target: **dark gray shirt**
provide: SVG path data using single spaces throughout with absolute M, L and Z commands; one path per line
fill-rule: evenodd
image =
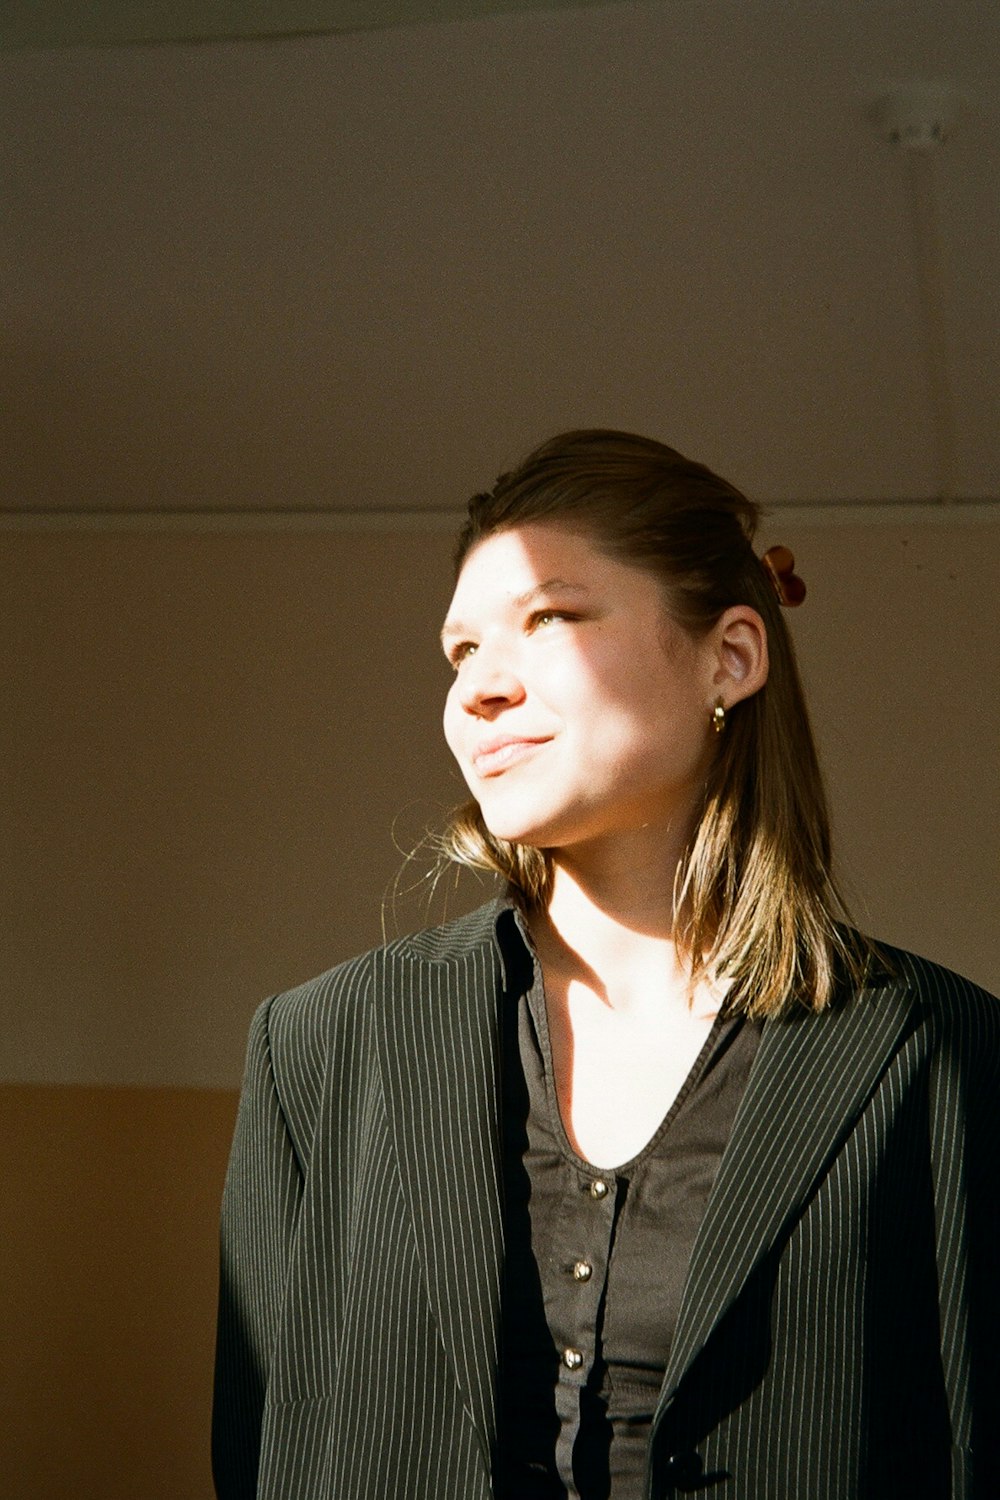
M 642 1500 L 651 1421 L 664 1375 L 691 1250 L 756 1050 L 759 1026 L 720 1015 L 670 1110 L 641 1153 L 613 1170 L 598 1171 L 572 1150 L 558 1111 L 541 973 L 510 912 L 499 923 L 508 976 L 504 1032 L 504 1153 L 506 1258 L 500 1396 L 501 1422 L 497 1492 L 511 1500 Z

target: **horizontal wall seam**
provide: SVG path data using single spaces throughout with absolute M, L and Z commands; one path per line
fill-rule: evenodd
M 454 532 L 464 520 L 464 510 L 265 510 L 143 510 L 27 509 L 0 511 L 0 531 L 137 531 L 248 532 L 261 531 Z M 956 522 L 993 522 L 1000 520 L 1000 497 L 974 500 L 776 501 L 762 505 L 767 518 L 788 518 L 804 524 L 952 524 Z

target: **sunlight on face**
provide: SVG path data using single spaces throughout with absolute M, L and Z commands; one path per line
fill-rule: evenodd
M 554 848 L 688 815 L 711 757 L 709 718 L 713 697 L 710 660 L 705 648 L 667 617 L 661 585 L 651 574 L 605 555 L 587 538 L 560 525 L 532 523 L 491 535 L 474 548 L 463 565 L 442 634 L 443 647 L 456 673 L 443 716 L 447 741 L 494 835 L 541 847 Z

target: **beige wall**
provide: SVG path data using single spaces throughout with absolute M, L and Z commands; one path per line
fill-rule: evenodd
M 786 540 L 795 550 L 811 592 L 792 620 L 832 803 L 836 854 L 860 924 L 886 940 L 922 952 L 1000 994 L 1000 937 L 995 916 L 1000 866 L 1000 519 L 979 523 L 810 527 L 773 517 L 767 524 L 767 540 Z
M 448 675 L 433 640 L 448 591 L 448 538 L 436 533 L 122 534 L 10 534 L 3 539 L 5 657 L 3 832 L 4 1011 L 0 1060 L 4 1188 L 0 1272 L 9 1294 L 1 1472 L 15 1475 L 17 1500 L 199 1500 L 209 1494 L 207 1435 L 217 1207 L 247 1021 L 259 999 L 379 939 L 381 902 L 400 863 L 391 832 L 406 844 L 462 790 L 447 763 L 437 722 Z M 1000 527 L 993 523 L 807 525 L 790 517 L 767 532 L 794 547 L 811 594 L 792 619 L 831 787 L 841 860 L 866 925 L 1000 988 L 1000 941 L 996 932 Z M 400 926 L 421 920 L 414 899 L 402 901 Z
M 13 668 L 6 674 L 3 897 L 8 1011 L 0 1038 L 0 1078 L 18 1082 L 235 1087 L 247 1019 L 258 1000 L 379 939 L 381 906 L 402 861 L 393 841 L 408 846 L 463 793 L 440 736 L 440 708 L 449 675 L 434 641 L 449 591 L 449 538 L 440 534 L 23 534 L 6 537 L 2 606 Z M 1000 987 L 996 926 L 1000 527 L 996 524 L 806 526 L 787 517 L 767 529 L 795 547 L 811 593 L 792 620 L 830 780 L 841 859 L 867 925 Z M 422 920 L 418 902 L 402 902 L 402 925 Z
M 6 814 L 11 852 L 3 909 L 12 933 L 13 1005 L 4 1028 L 0 1076 L 23 1081 L 231 1087 L 238 1081 L 246 1023 L 258 1000 L 379 939 L 381 903 L 401 862 L 392 838 L 405 844 L 461 793 L 446 760 L 438 724 L 448 670 L 434 639 L 448 596 L 450 539 L 439 535 L 22 535 L 6 538 L 9 567 L 3 602 L 15 640 L 6 712 L 14 772 Z

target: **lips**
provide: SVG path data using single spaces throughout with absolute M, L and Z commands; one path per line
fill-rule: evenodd
M 472 763 L 477 775 L 483 778 L 500 775 L 510 767 L 527 758 L 549 740 L 550 736 L 528 737 L 504 735 L 481 743 L 472 754 Z

